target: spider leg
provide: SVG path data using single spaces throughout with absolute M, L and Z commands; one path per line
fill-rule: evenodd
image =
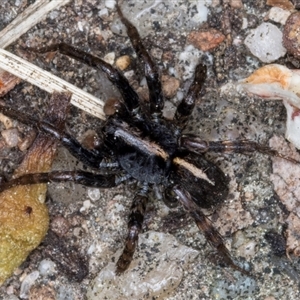
M 207 76 L 207 68 L 206 66 L 202 64 L 198 64 L 196 67 L 193 81 L 191 85 L 185 98 L 181 101 L 176 110 L 175 115 L 175 119 L 178 125 L 182 128 L 184 128 L 187 122 L 189 117 L 192 113 L 195 106 L 195 103 L 199 94 L 200 93 L 204 83 Z
M 158 68 L 147 51 L 141 40 L 141 38 L 136 28 L 123 14 L 119 6 L 117 4 L 117 10 L 122 22 L 126 27 L 128 36 L 129 36 L 132 45 L 140 60 L 144 63 L 145 75 L 149 91 L 150 105 L 150 110 L 151 114 L 157 117 L 162 114 L 162 110 L 164 106 L 164 101 L 161 84 L 159 71 Z
M 208 242 L 216 249 L 223 259 L 226 264 L 232 268 L 239 271 L 245 275 L 249 275 L 249 272 L 241 268 L 234 263 L 232 259 L 228 250 L 224 244 L 222 237 L 219 233 L 213 226 L 210 221 L 193 201 L 189 193 L 183 189 L 178 186 L 174 186 L 173 190 L 179 201 L 183 206 L 190 214 L 195 221 L 197 226 L 203 233 Z
M 0 192 L 11 188 L 20 185 L 38 184 L 42 183 L 61 182 L 72 182 L 90 187 L 107 188 L 115 187 L 128 178 L 128 176 L 123 176 L 123 177 L 118 174 L 109 174 L 105 175 L 92 173 L 83 171 L 54 171 L 46 173 L 38 173 L 26 174 L 19 177 L 6 182 L 1 182 L 0 188 Z
M 248 140 L 230 141 L 205 141 L 198 137 L 190 135 L 184 135 L 181 139 L 180 143 L 183 148 L 187 149 L 192 152 L 199 154 L 207 152 L 232 153 L 241 153 L 241 154 L 257 152 L 268 155 L 273 156 L 279 157 L 289 161 L 293 163 L 300 163 L 297 160 L 284 156 L 276 151 L 267 146 Z
M 39 53 L 44 53 L 49 52 L 58 51 L 63 54 L 78 61 L 82 62 L 91 67 L 102 70 L 106 75 L 109 80 L 117 87 L 121 94 L 123 98 L 128 111 L 132 112 L 139 107 L 139 98 L 137 94 L 130 85 L 127 79 L 117 70 L 100 58 L 65 43 L 57 43 L 45 47 L 39 48 L 25 48 L 28 50 Z
M 134 253 L 138 242 L 138 236 L 141 231 L 144 218 L 144 214 L 146 209 L 146 205 L 148 201 L 148 198 L 143 191 L 135 195 L 131 208 L 131 212 L 129 216 L 128 227 L 128 234 L 126 238 L 125 246 L 122 253 L 117 262 L 116 274 L 119 275 L 125 271 L 129 266 L 133 258 Z
M 0 105 L 0 112 L 27 125 L 33 126 L 42 131 L 50 134 L 56 138 L 61 142 L 63 146 L 67 148 L 70 153 L 76 158 L 86 165 L 97 169 L 106 167 L 104 163 L 105 159 L 101 149 L 94 149 L 90 150 L 85 148 L 73 137 L 69 133 L 59 131 L 56 127 L 47 122 L 41 121 L 31 116 L 32 115 L 25 114 L 7 107 Z M 117 162 L 112 162 L 115 168 L 118 165 Z M 112 165 L 108 163 L 108 167 L 111 167 Z

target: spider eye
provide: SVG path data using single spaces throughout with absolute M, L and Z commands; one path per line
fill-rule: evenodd
M 177 196 L 174 191 L 173 188 L 173 186 L 172 186 L 165 189 L 164 194 L 163 200 L 166 205 L 170 208 L 174 208 L 178 206 L 179 202 L 178 201 Z

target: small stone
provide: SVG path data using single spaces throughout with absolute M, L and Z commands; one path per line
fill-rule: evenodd
M 116 61 L 116 65 L 119 69 L 123 71 L 124 70 L 130 65 L 131 61 L 130 56 L 126 55 L 119 57 Z
M 267 16 L 268 19 L 273 21 L 277 23 L 279 23 L 283 25 L 286 24 L 288 18 L 291 14 L 291 12 L 278 7 L 272 7 L 269 12 Z
M 54 218 L 51 223 L 51 230 L 57 234 L 57 235 L 61 237 L 66 235 L 70 228 L 70 224 L 69 224 L 68 220 L 60 216 L 58 216 Z
M 174 77 L 167 75 L 162 75 L 161 79 L 162 83 L 162 87 L 164 96 L 167 98 L 171 98 L 175 96 L 177 92 L 180 85 L 180 81 Z
M 280 7 L 281 8 L 289 10 L 295 9 L 294 8 L 292 4 L 289 0 L 267 0 L 266 4 L 270 6 Z
M 109 9 L 114 9 L 116 5 L 116 1 L 114 0 L 106 0 L 105 2 L 105 6 Z
M 274 25 L 270 23 L 265 22 L 260 25 L 255 29 L 251 30 L 251 32 L 246 38 L 244 43 L 249 49 L 251 53 L 263 62 L 268 63 L 272 62 L 285 55 L 286 51 L 282 44 L 282 32 Z
M 283 35 L 283 44 L 287 50 L 287 52 L 293 55 L 298 58 L 300 57 L 300 46 L 299 48 L 300 42 L 300 12 L 294 12 L 296 13 L 291 14 L 287 20 L 284 28 Z
M 6 143 L 8 147 L 12 148 L 17 146 L 19 141 L 19 131 L 15 128 L 10 128 L 12 129 L 3 130 L 1 133 L 2 137 L 4 138 L 5 142 Z
M 55 271 L 55 264 L 52 260 L 48 259 L 44 259 L 40 262 L 39 267 L 39 271 L 42 277 L 43 276 L 52 275 Z
M 96 201 L 100 199 L 101 193 L 100 194 L 100 189 L 96 188 L 88 188 L 88 191 L 87 192 L 89 197 L 92 201 Z
M 15 87 L 21 80 L 21 79 L 13 75 L 6 71 L 2 70 L 0 70 L 0 96 L 2 96 L 4 95 Z
M 30 290 L 29 299 L 30 300 L 41 300 L 39 299 L 48 300 L 56 300 L 56 293 L 53 287 L 49 286 L 35 286 Z
M 33 271 L 33 272 L 27 275 L 22 282 L 20 290 L 20 298 L 28 298 L 30 288 L 34 285 L 35 282 L 39 276 L 39 272 L 37 271 Z
M 190 44 L 203 51 L 208 51 L 213 49 L 217 47 L 220 43 L 224 41 L 225 37 L 221 32 L 213 28 L 212 28 L 205 30 L 193 31 L 189 34 L 187 39 Z
M 243 7 L 243 4 L 241 0 L 230 0 L 230 6 L 233 8 L 239 9 Z
M 101 9 L 98 14 L 101 19 L 106 19 L 107 18 L 109 14 L 108 13 L 108 9 L 106 8 L 102 9 Z
M 107 54 L 106 54 L 103 59 L 104 61 L 112 65 L 114 64 L 115 56 L 115 52 L 111 52 Z
M 1 113 L 0 114 L 0 122 L 3 123 L 6 129 L 9 129 L 13 127 L 13 121 L 9 118 Z

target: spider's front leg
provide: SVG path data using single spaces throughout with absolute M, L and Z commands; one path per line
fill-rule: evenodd
M 45 47 L 37 48 L 26 48 L 26 50 L 32 51 L 38 53 L 44 53 L 56 51 L 96 69 L 102 70 L 106 75 L 109 80 L 117 87 L 121 94 L 124 100 L 126 108 L 130 112 L 132 112 L 139 107 L 139 98 L 137 94 L 130 85 L 128 81 L 119 71 L 103 60 L 98 57 L 72 46 L 65 43 L 57 43 Z
M 268 155 L 273 156 L 279 157 L 289 161 L 293 163 L 299 163 L 299 161 L 293 159 L 285 156 L 267 146 L 258 143 L 250 140 L 226 141 L 205 141 L 200 138 L 196 136 L 190 135 L 185 135 L 181 137 L 180 142 L 181 147 L 190 151 L 194 153 L 200 154 L 208 152 L 227 153 L 238 153 L 245 154 L 257 152 Z
M 119 6 L 117 4 L 117 10 L 122 22 L 126 27 L 128 36 L 130 39 L 132 45 L 140 60 L 144 63 L 145 75 L 149 91 L 150 105 L 150 110 L 151 114 L 158 116 L 162 115 L 162 110 L 164 106 L 164 100 L 162 91 L 162 87 L 160 79 L 160 76 L 158 68 L 147 51 L 141 40 L 141 38 L 136 28 L 123 14 Z
M 190 194 L 179 186 L 174 186 L 173 191 L 177 197 L 178 200 L 189 213 L 196 223 L 198 227 L 203 233 L 208 242 L 216 249 L 221 256 L 225 263 L 232 268 L 239 271 L 245 275 L 249 275 L 249 272 L 241 268 L 234 263 L 229 253 L 229 252 L 224 243 L 222 237 L 219 233 L 213 226 L 210 221 L 199 208 L 192 199 Z

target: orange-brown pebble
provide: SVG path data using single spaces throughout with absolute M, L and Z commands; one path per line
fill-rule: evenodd
M 208 51 L 213 49 L 217 47 L 220 43 L 224 41 L 225 37 L 221 32 L 213 28 L 208 29 L 196 31 L 192 31 L 188 36 L 188 42 L 190 43 L 197 48 L 203 51 Z
M 267 3 L 266 4 L 270 6 L 279 7 L 283 9 L 290 10 L 294 8 L 293 4 L 288 0 L 267 0 Z
M 254 72 L 247 78 L 246 77 L 245 82 L 252 84 L 270 83 L 278 83 L 282 88 L 287 89 L 289 88 L 290 83 L 291 73 L 286 67 L 276 64 L 272 64 L 261 67 Z
M 11 74 L 6 71 L 2 70 L 0 70 L 0 96 L 2 96 L 15 87 L 21 80 L 21 79 Z
M 177 92 L 180 85 L 180 81 L 174 77 L 167 75 L 162 75 L 161 79 L 162 81 L 162 87 L 164 96 L 168 98 L 171 98 L 175 96 Z
M 229 3 L 229 4 L 232 8 L 236 8 L 238 9 L 243 7 L 243 4 L 241 0 L 231 0 Z
M 283 36 L 283 44 L 284 46 L 287 50 L 287 52 L 293 55 L 298 58 L 300 57 L 300 12 L 296 12 L 292 14 L 291 14 L 287 20 L 287 21 L 284 27 Z
M 116 65 L 120 70 L 124 70 L 129 66 L 131 61 L 130 56 L 126 55 L 119 57 L 116 61 Z

